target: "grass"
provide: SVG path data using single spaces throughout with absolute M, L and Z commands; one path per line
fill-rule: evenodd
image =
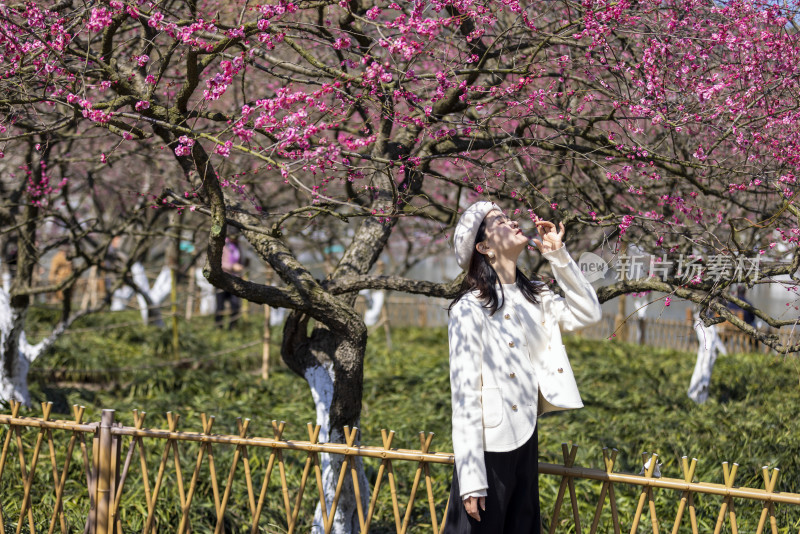
M 561 442 L 579 443 L 578 466 L 602 467 L 602 446 L 618 448 L 617 471 L 639 473 L 642 451 L 659 452 L 665 477 L 681 478 L 680 456 L 698 457 L 697 480 L 722 483 L 722 461 L 739 463 L 736 485 L 762 487 L 761 466 L 781 469 L 780 490 L 800 493 L 800 395 L 798 363 L 795 359 L 760 355 L 721 355 L 714 372 L 709 402 L 697 406 L 685 396 L 695 355 L 611 342 L 593 342 L 571 338 L 565 342 L 587 408 L 553 414 L 540 419 L 540 461 L 562 463 Z M 30 385 L 34 401 L 52 401 L 57 418 L 69 418 L 71 404 L 86 405 L 85 420 L 96 421 L 102 408 L 115 408 L 117 420 L 130 425 L 134 408 L 148 412 L 146 427 L 166 428 L 165 412 L 181 414 L 180 430 L 200 431 L 200 412 L 216 415 L 215 433 L 236 433 L 236 416 L 252 419 L 249 435 L 271 436 L 271 419 L 288 421 L 286 438 L 307 439 L 305 423 L 314 420 L 313 404 L 305 383 L 279 363 L 274 346 L 270 381 L 259 378 L 260 345 L 237 349 L 261 337 L 261 318 L 253 316 L 232 332 L 214 329 L 210 317 L 180 323 L 181 357 L 190 360 L 181 366 L 171 365 L 171 331 L 137 325 L 137 314 L 128 312 L 87 317 L 48 354 L 32 365 Z M 418 448 L 420 431 L 434 432 L 433 450 L 452 451 L 446 329 L 393 329 L 394 349 L 387 349 L 381 330 L 371 337 L 366 358 L 361 428 L 363 444 L 379 446 L 381 427 L 396 431 L 395 447 Z M 137 470 L 125 487 L 122 520 L 134 530 L 142 530 L 144 500 L 140 474 Z M 175 527 L 179 513 L 175 471 L 170 462 L 156 520 L 165 533 Z M 193 529 L 200 533 L 213 526 L 212 489 L 207 475 L 201 481 L 192 514 Z M 13 517 L 21 498 L 15 458 L 0 479 L 0 502 L 6 518 Z M 232 492 L 228 531 L 241 531 L 249 516 L 244 479 L 236 478 Z M 78 523 L 86 505 L 79 497 L 85 480 L 77 453 L 71 468 L 71 500 L 65 505 L 72 524 Z M 578 481 L 580 512 L 584 526 L 591 521 L 599 485 Z M 49 456 L 43 458 L 36 475 L 41 505 L 53 500 Z M 740 532 L 754 532 L 761 506 L 736 502 Z M 720 498 L 699 498 L 701 530 L 713 530 Z M 440 513 L 449 489 L 451 470 L 444 467 L 431 469 Z M 286 524 L 277 498 L 262 522 L 264 532 L 282 532 Z M 542 509 L 552 510 L 559 479 L 541 476 Z M 786 531 L 798 532 L 800 509 L 779 506 L 779 522 Z M 413 514 L 413 532 L 423 532 L 429 520 L 423 488 Z M 401 506 L 406 502 L 415 465 L 397 466 Z M 373 532 L 394 531 L 390 505 L 383 503 L 376 514 Z M 617 497 L 623 517 L 635 510 L 638 493 L 618 487 Z M 674 516 L 676 496 L 664 491 L 656 504 L 662 520 Z M 43 330 L 54 318 L 50 310 L 35 309 L 30 330 Z M 196 449 L 189 444 L 180 451 L 187 486 L 193 466 Z M 287 472 L 291 487 L 297 488 L 303 456 L 286 455 L 295 467 Z M 220 486 L 224 488 L 231 452 L 216 457 Z M 148 443 L 151 484 L 163 448 Z M 267 456 L 253 451 L 250 460 L 260 482 Z M 315 485 L 311 485 L 300 530 L 307 529 Z M 366 462 L 367 473 L 373 481 L 377 464 Z M 70 369 L 54 383 L 53 370 Z M 601 530 L 610 530 L 606 509 Z M 570 505 L 565 502 L 561 517 L 566 520 Z M 131 322 L 125 329 L 107 326 Z M 568 520 L 559 531 L 571 531 Z M 272 339 L 279 342 L 280 332 L 275 330 Z M 36 519 L 46 522 L 46 513 Z

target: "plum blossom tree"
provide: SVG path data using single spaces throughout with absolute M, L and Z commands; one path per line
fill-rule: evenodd
M 460 281 L 438 284 L 373 273 L 373 267 L 390 240 L 417 232 L 421 245 L 440 252 L 464 203 L 480 197 L 492 198 L 517 215 L 561 219 L 579 246 L 617 254 L 628 240 L 667 266 L 645 278 L 618 280 L 599 289 L 601 301 L 649 290 L 692 302 L 713 312 L 702 314 L 708 322 L 727 320 L 779 352 L 798 351 L 800 344 L 751 327 L 726 308 L 728 301 L 752 311 L 766 324 L 779 329 L 795 321 L 746 304 L 730 290 L 732 284 L 782 284 L 790 297 L 796 289 L 800 232 L 797 206 L 799 52 L 796 2 L 677 0 L 539 0 L 285 1 L 243 4 L 219 0 L 113 0 L 87 4 L 65 0 L 52 5 L 0 5 L 2 135 L 7 139 L 74 128 L 101 129 L 117 139 L 107 152 L 93 154 L 101 163 L 130 146 L 148 145 L 159 158 L 169 154 L 179 171 L 158 194 L 160 206 L 204 215 L 208 229 L 206 276 L 213 285 L 255 302 L 292 310 L 285 327 L 282 357 L 310 385 L 324 439 L 342 441 L 344 426 L 359 424 L 367 328 L 352 306 L 360 289 L 385 289 L 436 296 L 452 296 Z M 240 232 L 281 281 L 270 286 L 222 272 L 221 251 L 231 226 Z M 346 236 L 342 253 L 325 276 L 314 275 L 292 240 L 317 232 Z M 336 516 L 336 530 L 356 530 L 358 523 L 354 502 L 344 499 Z
M 113 236 L 139 229 L 139 237 L 131 239 L 131 250 L 141 249 L 150 238 L 146 230 L 162 217 L 162 212 L 149 213 L 145 208 L 150 202 L 140 199 L 120 205 L 112 201 L 115 195 L 104 194 L 105 184 L 92 178 L 94 165 L 87 165 L 73 152 L 78 138 L 81 146 L 88 140 L 72 131 L 37 135 L 22 134 L 5 145 L 8 152 L 0 163 L 0 220 L 2 224 L 1 241 L 14 244 L 14 257 L 4 257 L 2 266 L 9 279 L 8 287 L 0 288 L 0 401 L 17 400 L 30 405 L 27 377 L 29 366 L 50 347 L 79 318 L 104 308 L 104 302 L 79 310 L 73 310 L 71 294 L 81 275 L 94 266 L 102 269 L 104 280 L 109 293 L 129 279 L 130 265 L 112 259 L 107 252 Z M 61 293 L 61 317 L 50 333 L 37 343 L 31 343 L 26 333 L 26 319 L 31 300 L 38 295 Z M 44 284 L 34 276 L 44 257 L 61 248 L 72 267 L 68 275 Z M 69 181 L 72 176 L 88 176 L 88 179 Z M 17 127 L 27 129 L 29 125 L 19 120 Z

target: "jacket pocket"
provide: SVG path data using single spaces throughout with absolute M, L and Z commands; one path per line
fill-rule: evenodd
M 484 428 L 493 428 L 501 424 L 503 418 L 502 399 L 501 389 L 497 387 L 483 387 L 481 397 L 483 424 Z

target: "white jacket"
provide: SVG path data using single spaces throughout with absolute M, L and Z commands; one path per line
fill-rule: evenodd
M 561 330 L 570 331 L 598 322 L 601 318 L 601 309 L 594 289 L 584 277 L 564 246 L 557 250 L 544 254 L 567 298 L 561 297 L 548 290 L 539 294 L 539 305 L 530 304 L 514 284 L 502 285 L 501 305 L 492 317 L 474 292 L 465 295 L 451 308 L 448 329 L 450 353 L 450 374 L 452 398 L 452 437 L 461 496 L 469 494 L 485 494 L 488 485 L 484 461 L 484 451 L 501 452 L 513 450 L 524 444 L 534 433 L 538 413 L 583 407 L 582 401 L 561 338 Z M 542 407 L 538 407 L 539 391 L 544 401 Z

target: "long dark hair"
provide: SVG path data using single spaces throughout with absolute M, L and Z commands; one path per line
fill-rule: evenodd
M 483 306 L 490 310 L 490 316 L 494 314 L 503 304 L 505 300 L 504 292 L 500 284 L 500 296 L 495 288 L 499 282 L 498 276 L 485 255 L 474 250 L 474 246 L 468 270 L 457 295 L 448 307 L 448 312 L 465 295 L 477 289 L 479 293 L 478 298 L 484 302 Z M 539 283 L 533 283 L 524 275 L 520 269 L 516 267 L 516 285 L 528 301 L 534 304 L 539 302 L 538 294 L 545 290 L 545 284 Z M 476 234 L 475 244 L 482 242 L 486 239 L 486 220 L 484 219 L 481 223 Z

